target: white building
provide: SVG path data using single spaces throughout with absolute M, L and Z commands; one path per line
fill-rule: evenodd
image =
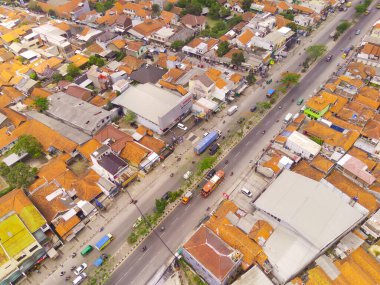
M 378 239 L 380 236 L 380 210 L 377 211 L 377 212 L 363 224 L 361 228 L 366 234 L 371 236 L 375 239 Z
M 288 138 L 285 145 L 290 150 L 304 158 L 309 159 L 313 158 L 314 157 L 318 154 L 321 149 L 321 146 L 306 136 L 296 131 L 294 131 Z
M 151 35 L 150 39 L 164 44 L 168 42 L 170 37 L 174 35 L 175 34 L 175 30 L 171 28 L 166 27 L 162 27 L 162 28 L 155 32 Z
M 137 115 L 136 121 L 157 133 L 162 134 L 188 114 L 191 108 L 193 102 L 192 98 L 192 94 L 189 93 L 184 96 L 181 96 L 161 88 L 149 83 L 131 86 L 123 93 L 112 101 L 112 103 L 123 108 L 124 113 L 131 111 Z
M 285 283 L 301 272 L 304 268 L 365 219 L 369 212 L 362 206 L 354 201 L 348 196 L 324 180 L 318 182 L 291 171 L 285 170 L 282 173 L 254 203 L 255 208 L 259 210 L 254 213 L 271 224 L 274 230 L 270 237 L 264 242 L 263 249 L 272 267 L 272 273 L 281 284 Z

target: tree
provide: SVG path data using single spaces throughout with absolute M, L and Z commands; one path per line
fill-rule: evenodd
M 64 79 L 62 75 L 59 73 L 54 73 L 52 76 L 53 81 L 54 83 L 58 83 L 60 81 Z
M 104 59 L 96 55 L 93 55 L 89 57 L 89 62 L 87 62 L 91 65 L 95 65 L 99 67 L 101 67 L 105 65 L 106 63 Z
M 356 13 L 361 14 L 365 13 L 365 12 L 367 9 L 366 5 L 362 4 L 357 5 L 355 7 Z
M 231 62 L 232 64 L 240 66 L 244 61 L 245 63 L 245 58 L 242 52 L 236 52 L 238 53 L 233 53 L 232 56 Z
M 286 19 L 293 21 L 295 16 L 294 15 L 292 11 L 286 11 L 279 14 L 281 15 Z
M 186 43 L 181 40 L 177 40 L 175 41 L 171 44 L 171 48 L 172 48 L 177 51 L 182 48 L 185 44 Z
M 217 55 L 220 57 L 224 56 L 230 49 L 229 47 L 229 43 L 227 41 L 223 41 L 218 44 Z
M 37 74 L 34 72 L 29 75 L 30 79 L 35 80 L 39 79 L 38 78 Z
M 171 11 L 172 10 L 174 6 L 171 2 L 167 2 L 164 8 L 164 10 L 169 11 Z
M 123 51 L 117 51 L 116 53 L 115 51 L 115 56 L 116 54 L 115 59 L 117 61 L 121 61 L 126 55 L 127 54 Z
M 201 15 L 202 11 L 202 5 L 198 2 L 194 0 L 192 1 L 186 5 L 185 12 L 187 14 L 197 15 L 197 16 Z
M 71 77 L 72 78 L 74 78 L 78 76 L 79 74 L 80 76 L 80 69 L 72 63 L 70 63 L 67 68 L 67 75 Z
M 220 4 L 216 2 L 217 3 L 212 4 L 210 8 L 209 9 L 208 16 L 213 19 L 219 19 L 220 16 L 219 13 L 221 5 Z
M 134 112 L 130 111 L 128 111 L 125 116 L 124 119 L 124 120 L 126 123 L 130 123 L 134 122 L 136 118 L 136 114 Z
M 325 53 L 327 49 L 325 45 L 313 45 L 309 47 L 306 50 L 307 53 L 309 58 L 312 58 L 310 59 L 315 60 L 321 56 Z
M 165 209 L 167 205 L 167 201 L 161 198 L 162 199 L 157 199 L 155 200 L 156 212 L 160 214 L 164 213 Z
M 152 6 L 152 10 L 155 15 L 159 15 L 161 10 L 160 6 L 157 4 L 153 4 Z
M 56 17 L 57 15 L 55 10 L 51 9 L 48 10 L 48 15 L 52 17 Z
M 342 21 L 336 28 L 337 32 L 341 34 L 345 32 L 351 25 L 352 24 L 348 21 Z
M 43 12 L 41 8 L 37 3 L 36 1 L 30 1 L 28 5 L 28 7 L 31 11 L 38 12 Z
M 40 143 L 36 138 L 30 135 L 21 135 L 14 145 L 11 150 L 15 153 L 19 155 L 23 154 L 24 153 L 28 153 L 31 157 L 36 158 L 40 157 L 42 155 L 43 151 L 42 145 Z
M 271 103 L 267 101 L 263 101 L 259 102 L 256 104 L 257 108 L 262 110 L 265 109 L 270 109 L 271 107 Z
M 27 188 L 35 179 L 36 175 L 38 171 L 37 168 L 33 168 L 28 165 L 21 162 L 18 163 L 11 167 L 7 166 L 5 163 L 1 162 L 0 165 L 0 175 L 4 177 L 11 188 Z
M 48 99 L 44 97 L 39 97 L 39 96 L 35 98 L 33 102 L 33 106 L 40 112 L 44 111 L 48 109 L 49 105 Z
M 294 84 L 298 84 L 300 78 L 300 74 L 287 72 L 282 75 L 281 83 L 282 82 L 285 86 L 289 86 Z
M 243 10 L 246 11 L 250 10 L 250 9 L 252 2 L 251 0 L 243 0 L 242 7 Z
M 254 73 L 252 69 L 250 69 L 248 74 L 246 78 L 247 81 L 249 85 L 253 85 L 256 81 L 256 79 L 254 75 Z
M 231 10 L 223 6 L 221 6 L 219 11 L 219 15 L 221 18 L 225 18 L 231 15 Z
M 294 22 L 290 22 L 292 23 L 288 23 L 287 26 L 288 27 L 293 31 L 296 32 L 298 29 L 297 23 L 296 25 Z

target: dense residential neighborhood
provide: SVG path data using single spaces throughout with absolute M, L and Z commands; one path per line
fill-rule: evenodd
M 335 0 L 275 1 L 253 0 L 176 0 L 156 1 L 98 0 L 0 0 L 0 284 L 207 284 L 368 285 L 380 283 L 380 2 Z

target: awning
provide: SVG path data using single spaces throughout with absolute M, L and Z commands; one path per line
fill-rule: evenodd
M 42 249 L 37 250 L 33 255 L 33 257 L 35 261 L 36 264 L 37 262 L 37 264 L 42 262 L 43 260 L 47 258 L 47 255 L 44 249 L 40 248 Z
M 21 271 L 18 270 L 12 274 L 8 277 L 9 282 L 14 283 L 23 277 L 23 275 Z
M 31 269 L 35 264 L 35 260 L 32 258 L 34 257 L 30 257 L 24 261 L 19 267 L 19 270 L 24 273 L 25 273 Z

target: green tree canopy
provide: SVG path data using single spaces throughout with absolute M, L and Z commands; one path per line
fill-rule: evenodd
M 224 56 L 230 49 L 229 47 L 229 43 L 227 41 L 223 41 L 218 44 L 217 55 L 220 57 Z
M 256 79 L 254 75 L 254 73 L 252 69 L 250 69 L 248 75 L 247 74 L 246 79 L 249 85 L 253 85 L 256 81 Z
M 159 14 L 161 10 L 160 6 L 157 4 L 153 4 L 152 6 L 152 10 L 155 15 L 159 15 Z
M 30 79 L 35 80 L 39 79 L 38 78 L 37 74 L 34 72 L 29 75 Z
M 286 11 L 279 14 L 281 15 L 286 19 L 293 21 L 295 16 L 293 12 L 291 11 Z
M 243 10 L 246 11 L 250 10 L 250 9 L 252 2 L 251 0 L 243 0 L 242 7 Z
M 284 85 L 288 86 L 296 84 L 298 84 L 299 80 L 301 76 L 301 75 L 297 73 L 293 73 L 287 72 L 282 75 L 282 77 L 281 81 Z
M 172 48 L 177 51 L 182 48 L 185 44 L 186 43 L 181 40 L 177 40 L 175 41 L 171 44 L 171 48 Z
M 309 58 L 312 58 L 310 59 L 315 60 L 320 57 L 325 53 L 327 49 L 325 45 L 311 45 L 313 46 L 309 46 L 306 50 L 307 53 Z
M 30 184 L 34 182 L 35 178 L 36 175 L 38 171 L 37 168 L 33 168 L 28 165 L 21 162 L 18 163 L 11 167 L 8 167 L 5 163 L 1 162 L 0 165 L 0 175 L 5 178 L 10 187 L 15 188 L 23 188 L 23 189 L 27 188 Z
M 35 98 L 33 102 L 33 106 L 40 112 L 44 111 L 48 109 L 49 105 L 48 99 L 44 97 L 39 97 L 39 96 Z
M 336 30 L 339 31 L 337 32 L 341 34 L 345 32 L 351 25 L 351 23 L 350 22 L 345 20 L 346 21 L 342 21 L 336 28 Z
M 291 22 L 287 24 L 287 28 L 288 26 L 292 31 L 296 32 L 298 29 L 297 23 L 296 25 L 294 22 Z
M 219 11 L 219 15 L 221 18 L 225 18 L 231 15 L 231 10 L 223 6 L 221 6 Z
M 78 76 L 79 74 L 80 76 L 80 71 L 79 67 L 76 66 L 72 63 L 70 63 L 67 68 L 67 75 L 71 77 L 72 78 L 74 78 Z
M 130 111 L 128 111 L 124 117 L 124 121 L 127 123 L 129 123 L 134 122 L 136 118 L 136 114 L 134 112 Z
M 231 62 L 232 64 L 240 66 L 244 61 L 245 63 L 245 58 L 242 52 L 236 52 L 238 53 L 233 53 L 232 56 Z
M 54 73 L 52 76 L 52 77 L 54 83 L 58 83 L 60 81 L 64 79 L 64 77 L 59 73 Z
M 174 5 L 170 2 L 167 2 L 164 8 L 164 10 L 169 11 L 171 11 L 172 10 Z
M 105 61 L 104 59 L 96 55 L 93 55 L 89 57 L 89 62 L 87 62 L 91 65 L 95 65 L 99 67 L 100 67 L 104 66 L 106 62 Z
M 40 143 L 36 138 L 30 135 L 21 135 L 14 145 L 11 150 L 15 153 L 19 155 L 24 153 L 28 153 L 31 157 L 36 158 L 40 157 L 42 155 L 43 151 L 42 145 Z

